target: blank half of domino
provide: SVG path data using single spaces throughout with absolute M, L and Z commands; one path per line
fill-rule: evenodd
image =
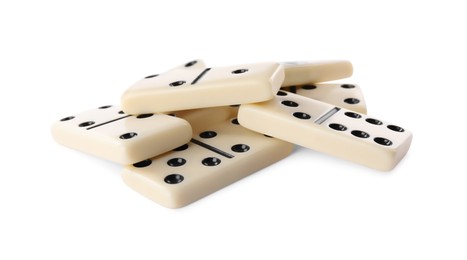
M 284 79 L 284 68 L 278 63 L 259 63 L 253 64 L 211 68 L 204 68 L 200 66 L 178 67 L 164 73 L 142 79 L 126 90 L 121 99 L 122 108 L 129 114 L 136 114 L 174 111 L 239 104 L 264 101 L 272 98 L 279 89 Z
M 193 137 L 190 142 L 172 151 L 151 159 L 144 160 L 124 168 L 122 176 L 125 183 L 133 189 L 148 198 L 168 208 L 177 208 L 185 206 L 232 183 L 280 160 L 291 153 L 293 145 L 289 143 L 251 131 L 239 125 L 237 119 L 233 119 L 195 130 Z
M 300 62 L 296 61 L 292 62 L 283 62 L 282 65 L 284 66 L 285 76 L 284 82 L 282 83 L 282 87 L 294 86 L 299 85 L 310 84 L 329 81 L 350 77 L 353 72 L 353 68 L 352 64 L 348 61 L 342 60 L 332 60 L 328 61 L 312 61 L 314 62 L 306 61 Z
M 407 152 L 411 144 L 412 134 L 403 128 L 350 110 L 284 91 L 279 91 L 274 99 L 261 103 L 241 105 L 239 110 L 238 119 L 241 125 L 252 130 L 272 136 L 286 141 L 351 161 L 376 169 L 386 171 L 394 168 Z
M 192 129 L 190 125 L 186 120 L 163 114 L 142 114 L 135 116 L 126 114 L 117 106 L 106 105 L 80 113 L 65 117 L 59 120 L 52 125 L 52 136 L 59 143 L 65 146 L 105 159 L 124 165 L 130 164 L 161 154 L 179 146 L 189 141 L 192 135 Z

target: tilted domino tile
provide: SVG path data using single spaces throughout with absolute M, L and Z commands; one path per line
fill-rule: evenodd
M 134 114 L 173 111 L 247 103 L 264 101 L 273 98 L 283 81 L 284 73 L 282 66 L 278 63 L 258 63 L 256 64 L 242 65 L 214 68 L 178 68 L 156 76 L 142 79 L 129 88 L 121 97 L 122 108 L 128 113 Z
M 159 114 L 143 114 L 136 116 L 126 115 L 118 106 L 104 106 L 90 110 L 71 116 L 66 117 L 54 123 L 52 127 L 52 135 L 57 142 L 65 146 L 87 153 L 124 165 L 130 164 L 164 153 L 189 141 L 192 136 L 192 129 L 189 123 L 185 120 L 167 115 Z
M 191 142 L 170 152 L 151 159 L 145 160 L 125 168 L 122 175 L 124 182 L 133 189 L 148 198 L 166 207 L 173 208 L 183 207 L 232 183 L 282 159 L 291 153 L 293 146 L 292 144 L 251 131 L 239 125 L 235 118 L 218 124 L 196 131 Z
M 379 170 L 390 170 L 402 159 L 409 149 L 413 134 L 402 128 L 359 113 L 288 92 L 280 91 L 275 99 L 261 103 L 240 105 L 238 119 L 242 126 L 293 143 L 348 160 Z
M 285 78 L 282 87 L 309 84 L 322 82 L 335 80 L 349 77 L 353 74 L 353 69 L 352 65 L 349 61 L 341 60 L 334 60 L 336 61 L 296 62 L 283 62 L 284 69 L 285 73 Z
M 320 84 L 310 84 L 299 86 L 295 86 L 283 88 L 283 90 L 295 93 L 299 95 L 314 99 L 340 107 L 355 111 L 360 113 L 367 114 L 367 109 L 363 94 L 359 86 L 354 84 L 334 83 L 322 83 Z

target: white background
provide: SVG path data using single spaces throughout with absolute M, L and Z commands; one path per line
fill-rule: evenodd
M 0 6 L 0 94 L 2 168 L 0 175 L 0 259 L 360 259 L 467 259 L 467 183 L 465 117 L 466 31 L 467 17 L 460 1 L 306 1 L 254 2 L 241 0 L 211 3 L 200 1 L 42 1 L 1 1 Z M 268 61 L 347 59 L 354 64 L 354 75 L 347 82 L 359 84 L 364 92 L 370 114 L 413 131 L 414 139 L 408 155 L 392 172 L 384 173 L 305 149 L 298 149 L 288 158 L 191 205 L 177 210 L 163 208 L 131 190 L 120 179 L 121 167 L 57 145 L 51 138 L 50 127 L 54 121 L 70 114 L 105 104 L 118 104 L 122 91 L 141 77 L 160 72 L 195 58 L 201 58 L 210 66 L 217 66 Z

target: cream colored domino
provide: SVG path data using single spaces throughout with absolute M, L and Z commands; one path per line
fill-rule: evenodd
M 65 146 L 103 158 L 124 165 L 128 165 L 171 150 L 189 141 L 192 135 L 192 129 L 189 123 L 185 120 L 167 115 L 159 114 L 143 114 L 136 116 L 126 115 L 118 106 L 101 106 L 101 107 L 63 118 L 52 125 L 52 135 L 57 142 Z
M 173 111 L 238 104 L 264 101 L 273 98 L 283 81 L 284 73 L 282 66 L 278 63 L 258 63 L 256 64 L 242 65 L 214 68 L 180 68 L 168 71 L 157 76 L 143 79 L 137 82 L 124 93 L 121 100 L 122 107 L 127 113 L 134 114 Z
M 410 147 L 412 136 L 410 132 L 398 126 L 384 122 L 374 118 L 363 115 L 353 111 L 338 107 L 312 99 L 284 91 L 279 91 L 275 99 L 262 103 L 241 105 L 239 110 L 238 119 L 242 126 L 280 139 L 361 164 L 379 170 L 391 170 L 404 156 Z
M 367 109 L 363 94 L 359 86 L 354 84 L 334 83 L 322 83 L 320 84 L 309 84 L 295 87 L 291 87 L 283 89 L 297 94 L 303 96 L 314 99 L 340 107 L 355 111 L 360 113 L 367 114 Z
M 341 60 L 334 60 L 336 61 L 296 62 L 283 62 L 284 69 L 285 73 L 285 77 L 284 81 L 282 85 L 283 87 L 308 84 L 312 83 L 316 83 L 335 80 L 349 77 L 353 74 L 353 69 L 352 65 L 349 61 Z
M 183 119 L 189 122 L 193 130 L 202 128 L 208 125 L 211 125 L 225 121 L 232 117 L 232 108 L 226 106 L 221 107 L 217 107 L 197 109 L 192 110 L 176 111 L 169 114 L 170 115 L 178 117 Z
M 282 159 L 291 153 L 293 146 L 292 144 L 251 131 L 239 125 L 235 118 L 228 121 L 195 131 L 193 138 L 188 144 L 178 148 L 173 151 L 151 159 L 145 160 L 130 166 L 125 167 L 122 177 L 125 183 L 133 189 L 148 198 L 168 208 L 179 208 L 191 203 Z

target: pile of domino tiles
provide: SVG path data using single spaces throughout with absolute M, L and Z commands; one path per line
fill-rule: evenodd
M 271 62 L 210 68 L 201 60 L 194 60 L 159 74 L 150 75 L 138 81 L 123 93 L 120 107 L 106 104 L 84 112 L 66 116 L 53 124 L 52 134 L 57 143 L 123 165 L 123 181 L 133 189 L 148 198 L 166 207 L 173 208 L 183 207 L 232 183 L 289 156 L 295 144 L 378 170 L 387 171 L 393 169 L 408 151 L 413 135 L 400 126 L 366 115 L 366 106 L 360 89 L 356 84 L 327 82 L 350 77 L 353 70 L 351 63 L 346 61 L 300 62 Z

